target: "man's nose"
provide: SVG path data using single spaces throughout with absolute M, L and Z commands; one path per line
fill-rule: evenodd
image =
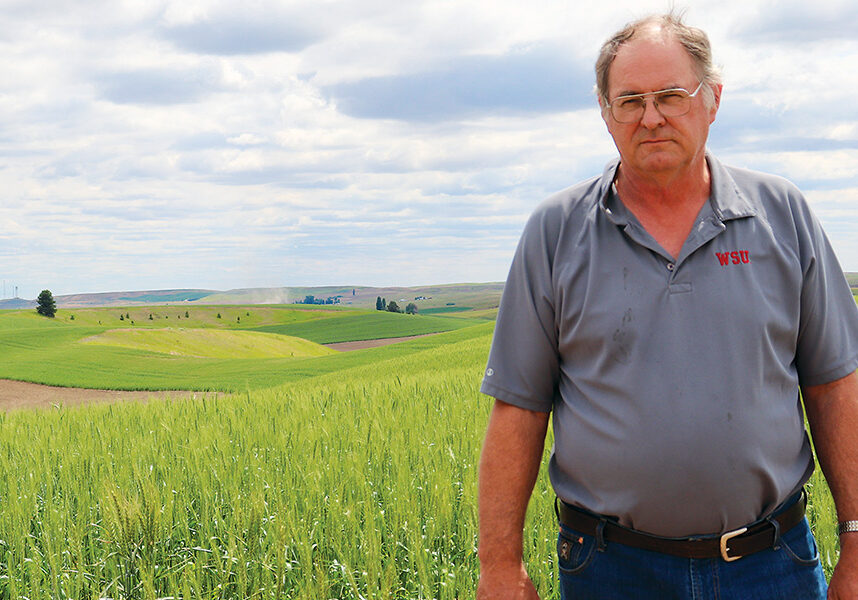
M 653 129 L 663 124 L 665 121 L 664 117 L 658 109 L 654 98 L 645 100 L 644 111 L 641 121 L 641 125 L 649 129 Z

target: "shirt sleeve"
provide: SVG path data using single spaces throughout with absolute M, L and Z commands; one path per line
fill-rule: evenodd
M 556 247 L 556 232 L 560 211 L 542 205 L 529 219 L 518 245 L 503 292 L 487 366 L 481 387 L 481 392 L 507 403 L 533 411 L 551 412 L 559 378 L 558 335 L 555 320 L 555 305 L 552 281 L 553 254 Z
M 820 224 L 801 197 L 796 216 L 798 227 L 803 279 L 800 301 L 801 312 L 797 343 L 796 364 L 800 384 L 804 386 L 824 384 L 844 377 L 858 368 L 858 307 L 831 245 Z

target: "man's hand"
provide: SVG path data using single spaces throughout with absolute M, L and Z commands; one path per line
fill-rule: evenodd
M 829 584 L 828 595 L 828 600 L 858 600 L 858 533 L 846 533 L 840 536 L 841 550 L 839 560 Z
M 529 576 L 523 563 L 519 563 L 518 567 L 512 566 L 506 569 L 498 567 L 492 568 L 482 568 L 477 593 L 477 600 L 539 600 L 539 596 Z
M 538 600 L 538 595 L 522 561 L 523 529 L 527 506 L 540 467 L 549 415 L 524 409 L 496 400 L 489 422 L 480 462 L 479 493 L 479 553 L 481 573 L 477 596 L 481 600 Z

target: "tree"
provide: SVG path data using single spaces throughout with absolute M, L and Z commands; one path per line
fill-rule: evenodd
M 384 310 L 381 296 L 377 296 L 376 305 L 376 310 L 380 311 Z
M 387 311 L 394 313 L 398 313 L 402 312 L 401 310 L 395 301 L 391 301 L 387 306 Z
M 410 314 L 412 315 L 416 314 L 418 309 L 416 304 L 412 302 L 407 305 L 405 311 L 406 314 Z
M 387 303 L 385 298 L 382 298 L 382 310 L 387 310 Z
M 41 291 L 37 299 L 37 307 L 36 309 L 38 314 L 52 318 L 56 315 L 56 303 L 51 292 L 46 289 Z

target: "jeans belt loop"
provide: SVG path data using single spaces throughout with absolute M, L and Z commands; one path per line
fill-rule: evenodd
M 607 519 L 601 518 L 597 526 L 595 535 L 597 544 L 597 550 L 600 552 L 604 552 L 607 547 L 604 537 L 604 529 L 607 523 Z
M 773 540 L 772 549 L 776 551 L 780 549 L 780 536 L 781 536 L 779 523 L 771 517 L 764 519 L 773 527 L 774 531 L 774 536 Z

